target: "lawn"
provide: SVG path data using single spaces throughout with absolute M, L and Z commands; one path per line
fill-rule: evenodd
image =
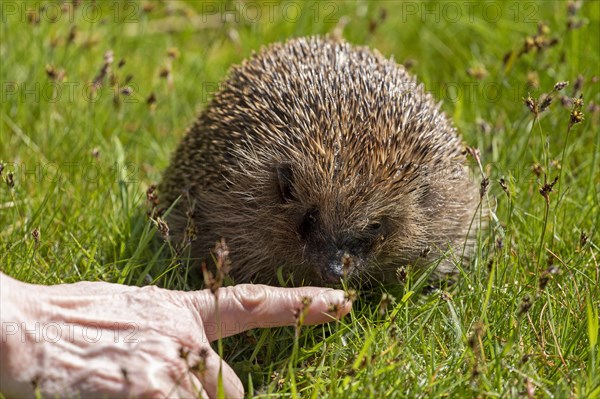
M 426 294 L 420 290 L 425 276 L 409 268 L 399 284 L 359 292 L 351 314 L 340 322 L 323 326 L 252 331 L 223 341 L 223 355 L 243 381 L 250 397 L 404 398 L 600 398 L 599 310 L 600 288 L 600 1 L 509 1 L 494 2 L 422 1 L 293 2 L 191 1 L 1 2 L 0 29 L 0 270 L 20 280 L 43 284 L 101 280 L 135 285 L 154 284 L 167 288 L 187 289 L 185 263 L 157 231 L 157 221 L 149 212 L 147 189 L 158 182 L 180 138 L 226 75 L 228 69 L 265 44 L 297 36 L 337 32 L 350 42 L 375 48 L 410 69 L 439 101 L 462 135 L 466 145 L 479 151 L 483 168 L 473 167 L 474 176 L 487 183 L 482 191 L 491 217 L 478 234 L 478 249 L 470 264 L 463 264 L 458 282 Z

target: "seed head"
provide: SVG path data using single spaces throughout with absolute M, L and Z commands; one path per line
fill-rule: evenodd
M 519 316 L 521 316 L 527 313 L 530 309 L 532 305 L 531 298 L 527 295 L 525 296 L 524 296 L 521 302 L 519 313 Z
M 174 59 L 178 58 L 180 54 L 179 49 L 175 47 L 174 47 L 167 49 L 167 54 L 169 58 Z
M 166 221 L 159 217 L 156 220 L 157 228 L 165 240 L 168 240 L 169 236 L 169 227 Z
M 167 66 L 163 66 L 159 71 L 159 76 L 162 78 L 168 78 L 171 72 L 170 68 Z
M 539 191 L 546 201 L 547 204 L 549 204 L 550 198 L 549 200 L 549 195 L 552 191 L 554 186 L 557 182 L 559 177 L 555 177 L 553 181 L 551 183 L 547 183 L 542 186 Z
M 151 110 L 155 109 L 156 107 L 157 100 L 155 94 L 152 92 L 148 97 L 146 101 L 147 105 L 149 106 Z
M 585 232 L 581 230 L 579 239 L 580 247 L 582 248 L 587 244 L 588 240 L 588 238 Z
M 548 282 L 553 278 L 553 276 L 559 272 L 559 268 L 554 265 L 551 264 L 547 269 L 542 272 L 539 282 L 539 288 L 540 290 L 544 290 L 547 286 Z
M 580 123 L 584 120 L 584 115 L 582 111 L 578 110 L 574 110 L 571 112 L 570 119 L 570 124 L 573 125 Z
M 384 293 L 380 302 L 378 309 L 380 315 L 382 315 L 382 316 L 386 314 L 389 306 L 392 302 L 393 297 L 386 293 Z
M 538 102 L 529 95 L 525 98 L 523 98 L 523 102 L 536 117 L 539 113 Z
M 38 243 L 39 244 L 41 237 L 40 231 L 39 228 L 35 228 L 32 232 L 31 234 L 37 246 Z
M 540 107 L 540 112 L 542 112 L 546 110 L 550 105 L 552 101 L 552 97 L 549 95 L 544 95 Z
M 348 289 L 345 293 L 345 295 L 344 300 L 348 302 L 355 302 L 358 297 L 357 291 L 354 289 Z
M 508 197 L 510 198 L 510 194 L 507 183 L 506 182 L 504 178 L 502 178 L 499 180 L 499 184 L 504 192 L 505 192 Z
M 13 188 L 14 186 L 15 185 L 13 172 L 11 171 L 12 172 L 8 172 L 6 178 L 6 184 L 7 184 L 9 188 Z
M 562 90 L 564 87 L 568 86 L 569 82 L 567 81 L 560 81 L 555 84 L 553 90 L 557 92 Z

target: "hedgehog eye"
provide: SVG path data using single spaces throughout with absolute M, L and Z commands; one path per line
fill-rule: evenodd
M 319 218 L 319 209 L 311 209 L 304 214 L 302 221 L 299 226 L 299 233 L 302 238 L 307 238 L 309 234 L 313 231 L 318 222 Z
M 373 235 L 377 235 L 382 233 L 382 226 L 383 228 L 381 221 L 377 220 L 373 220 L 368 222 L 365 228 L 365 232 L 368 234 Z
M 374 222 L 369 223 L 367 227 L 370 231 L 376 232 L 381 229 L 382 225 L 381 222 L 377 221 L 372 221 Z
M 373 236 L 377 236 L 384 237 L 388 235 L 390 228 L 389 222 L 384 216 L 382 219 L 369 221 L 365 229 L 368 234 Z

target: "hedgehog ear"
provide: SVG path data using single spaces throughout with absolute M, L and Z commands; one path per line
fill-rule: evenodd
M 282 203 L 290 202 L 295 199 L 293 191 L 293 174 L 292 167 L 290 163 L 283 163 L 278 165 L 276 169 L 278 182 L 279 195 L 281 199 Z

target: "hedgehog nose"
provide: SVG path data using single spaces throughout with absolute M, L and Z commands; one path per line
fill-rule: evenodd
M 322 272 L 322 277 L 324 282 L 329 283 L 335 284 L 336 283 L 340 283 L 340 281 L 343 277 L 344 273 L 343 266 L 340 260 L 335 260 L 326 265 L 326 266 Z
M 325 282 L 330 283 L 340 283 L 340 280 L 348 275 L 351 271 L 352 267 L 356 260 L 354 256 L 350 255 L 348 252 L 340 250 L 336 252 L 335 258 L 328 263 L 322 271 L 322 277 Z

